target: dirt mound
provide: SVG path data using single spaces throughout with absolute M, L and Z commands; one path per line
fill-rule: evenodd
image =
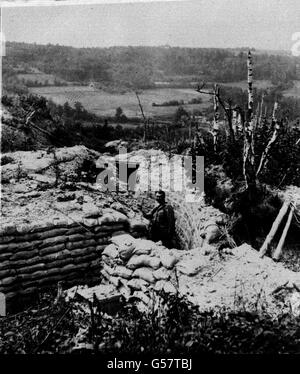
M 67 179 L 71 177 L 82 165 L 85 160 L 96 160 L 100 155 L 95 151 L 89 149 L 84 146 L 75 146 L 73 147 L 55 148 L 55 155 L 51 149 L 47 150 L 49 151 L 41 150 L 35 152 L 31 151 L 22 151 L 7 153 L 3 157 L 11 161 L 10 162 L 3 164 L 1 169 L 2 183 L 7 183 L 11 180 L 18 180 L 22 177 L 27 177 L 30 179 L 42 179 L 46 182 L 53 183 L 58 168 L 60 178 Z
M 195 263 L 198 261 L 201 265 L 200 270 L 196 275 L 192 276 L 183 275 L 179 277 L 179 291 L 183 294 L 187 295 L 192 302 L 199 305 L 200 309 L 206 309 L 218 307 L 227 307 L 234 310 L 243 310 L 261 312 L 266 311 L 271 314 L 279 314 L 285 311 L 290 311 L 291 305 L 291 299 L 296 297 L 292 295 L 299 294 L 300 282 L 300 274 L 287 269 L 282 264 L 274 262 L 270 257 L 260 258 L 258 252 L 246 244 L 229 250 L 224 250 L 221 255 L 215 250 L 207 257 L 197 249 L 191 251 L 185 256 Z

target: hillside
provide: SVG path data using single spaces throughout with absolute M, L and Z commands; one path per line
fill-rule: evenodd
M 187 87 L 200 80 L 224 82 L 231 82 L 243 80 L 247 72 L 244 62 L 247 51 L 243 50 L 204 48 L 154 47 L 121 47 L 99 48 L 76 48 L 57 45 L 42 45 L 22 43 L 7 42 L 6 49 L 6 56 L 3 62 L 3 73 L 4 91 L 14 84 L 35 86 L 51 84 L 60 85 L 64 82 L 75 82 L 82 84 L 97 82 L 103 86 L 118 89 L 122 87 L 133 87 L 142 89 L 160 86 Z M 255 78 L 259 80 L 269 80 L 274 84 L 285 84 L 300 79 L 299 64 L 299 57 L 284 55 L 255 52 Z M 38 72 L 42 72 L 45 76 L 41 78 Z

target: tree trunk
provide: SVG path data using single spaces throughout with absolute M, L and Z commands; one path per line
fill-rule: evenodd
M 274 130 L 272 136 L 263 152 L 262 156 L 261 157 L 259 166 L 256 172 L 256 177 L 258 176 L 265 166 L 268 159 L 269 153 L 272 146 L 276 141 L 279 135 L 280 125 L 276 118 L 276 113 L 278 106 L 277 102 L 274 103 L 274 108 L 272 117 L 272 121 L 274 125 Z
M 213 137 L 214 151 L 217 152 L 217 148 L 219 132 L 219 103 L 218 99 L 219 93 L 219 88 L 217 84 L 216 83 L 214 90 L 214 97 L 213 95 L 214 103 L 214 117 L 213 128 L 212 133 Z
M 244 141 L 243 164 L 243 172 L 246 185 L 246 188 L 256 188 L 255 158 L 254 147 L 254 129 L 253 106 L 253 92 L 252 88 L 253 78 L 252 58 L 251 53 L 249 50 L 247 63 L 248 71 L 248 117 L 246 123 L 244 127 Z

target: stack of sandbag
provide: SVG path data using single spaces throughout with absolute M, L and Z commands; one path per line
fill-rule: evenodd
M 150 302 L 151 292 L 163 290 L 168 293 L 176 293 L 176 277 L 174 269 L 179 257 L 178 251 L 174 250 L 170 250 L 159 244 L 146 239 L 136 239 L 128 234 L 113 236 L 111 240 L 111 244 L 106 247 L 102 253 L 103 267 L 101 272 L 104 277 L 118 289 L 127 299 L 133 297 L 141 300 L 146 305 Z
M 72 281 L 76 282 L 86 279 L 87 275 L 97 273 L 101 267 L 101 254 L 104 248 L 108 245 L 113 234 L 123 232 L 128 225 L 128 218 L 123 214 L 112 209 L 103 209 L 101 212 L 91 205 L 86 204 L 81 214 L 70 212 L 68 219 L 60 217 L 29 224 L 8 225 L 2 226 L 0 241 L 0 292 L 4 293 L 8 299 L 20 294 L 29 294 L 43 287 L 54 285 L 59 281 Z

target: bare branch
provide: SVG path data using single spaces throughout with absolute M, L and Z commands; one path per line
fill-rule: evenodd
M 146 117 L 145 117 L 142 105 L 137 91 L 135 91 L 136 96 L 138 101 L 139 107 L 141 111 L 142 116 L 144 120 L 145 121 L 146 121 Z

